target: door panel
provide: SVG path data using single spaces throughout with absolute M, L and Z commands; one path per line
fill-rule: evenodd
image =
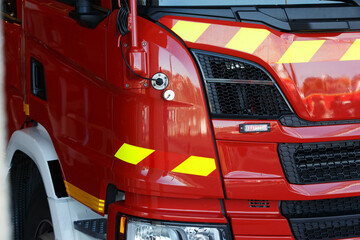
M 112 151 L 112 91 L 106 81 L 105 42 L 106 37 L 107 19 L 103 21 L 94 29 L 89 29 L 78 25 L 75 20 L 69 17 L 69 11 L 73 10 L 73 7 L 54 0 L 30 0 L 25 2 L 25 6 L 26 58 L 26 69 L 28 85 L 30 81 L 30 57 L 43 64 L 47 99 L 44 100 L 30 93 L 30 85 L 27 89 L 29 97 L 30 117 L 42 124 L 50 133 L 59 157 L 66 181 L 97 198 L 104 199 L 105 195 L 106 184 L 111 177 L 111 167 L 113 162 Z

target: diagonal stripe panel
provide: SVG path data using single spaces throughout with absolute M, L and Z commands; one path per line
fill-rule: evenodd
M 227 42 L 226 48 L 227 48 L 244 52 L 252 54 L 261 44 L 268 36 L 270 33 L 268 30 L 264 29 L 248 28 L 242 27 L 228 43 Z
M 310 40 L 308 41 L 294 41 L 285 53 L 278 62 L 279 64 L 284 63 L 300 63 L 309 62 L 311 59 L 323 44 L 326 40 Z
M 349 49 L 348 50 L 340 60 L 341 61 L 347 61 L 356 60 L 360 60 L 360 39 L 356 39 Z
M 211 24 L 197 22 L 181 21 L 180 20 L 172 27 L 172 31 L 173 31 L 183 39 L 183 40 L 191 42 L 195 42 L 206 30 L 210 25 Z
M 139 147 L 124 143 L 119 149 L 115 155 L 115 157 L 121 160 L 131 164 L 136 165 L 147 157 L 155 151 L 155 150 Z
M 215 170 L 216 168 L 215 160 L 212 158 L 207 158 L 195 156 L 191 156 L 171 171 L 174 172 L 188 174 L 202 176 L 207 176 Z

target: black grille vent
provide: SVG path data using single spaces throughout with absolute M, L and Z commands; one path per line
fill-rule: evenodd
M 248 200 L 249 204 L 249 207 L 252 208 L 269 208 L 270 206 L 270 204 L 268 200 Z
M 300 240 L 308 239 L 313 240 L 323 240 L 340 239 L 356 237 L 360 237 L 360 215 L 354 215 L 356 216 L 336 217 L 329 218 L 311 219 L 294 219 L 289 221 L 294 235 L 295 239 Z
M 205 82 L 212 115 L 216 117 L 225 118 L 242 118 L 265 119 L 278 119 L 280 116 L 291 113 L 291 111 L 275 84 L 267 73 L 255 64 L 239 59 L 233 59 L 196 52 L 195 53 L 202 70 Z
M 321 126 L 338 125 L 343 124 L 353 124 L 360 123 L 360 119 L 347 120 L 327 121 L 316 122 L 308 121 L 302 119 L 297 116 L 298 115 L 292 114 L 294 115 L 289 115 L 283 116 L 279 119 L 279 123 L 280 121 L 281 125 L 291 127 L 302 127 Z
M 295 238 L 300 240 L 305 239 L 319 239 L 323 240 L 332 239 L 338 239 L 356 237 L 360 236 L 360 197 L 353 197 L 349 198 L 329 199 L 320 200 L 300 201 L 281 201 L 280 206 L 281 213 L 288 219 Z
M 234 79 L 245 80 L 262 80 L 267 81 L 271 83 L 272 82 L 268 75 L 264 71 L 252 64 L 243 61 L 237 60 L 205 54 L 200 53 L 196 53 L 202 69 L 205 79 L 226 79 L 230 80 Z
M 319 217 L 338 216 L 345 215 L 360 214 L 360 197 L 351 197 L 347 198 L 325 199 L 320 200 L 298 201 L 281 201 L 280 207 L 282 215 L 288 218 L 310 218 Z
M 323 143 L 281 144 L 278 145 L 279 156 L 287 179 L 290 183 L 297 184 L 307 184 L 331 182 L 352 180 L 356 180 L 360 179 L 360 143 L 359 139 L 354 141 L 333 142 Z

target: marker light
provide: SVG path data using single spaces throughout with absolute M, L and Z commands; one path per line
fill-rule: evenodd
M 240 132 L 243 133 L 247 133 L 264 132 L 270 132 L 271 128 L 269 123 L 265 123 L 263 124 L 240 124 Z

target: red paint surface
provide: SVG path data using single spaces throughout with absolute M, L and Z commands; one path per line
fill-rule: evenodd
M 10 139 L 11 134 L 15 131 L 21 127 L 25 120 L 23 109 L 23 88 L 21 78 L 21 67 L 20 63 L 21 59 L 21 54 L 20 50 L 21 44 L 22 32 L 21 25 L 4 21 L 3 25 L 2 25 L 4 37 L 4 49 L 3 47 L 5 73 L 4 80 L 4 88 L 6 92 L 6 100 L 7 122 L 7 135 Z
M 222 171 L 224 178 L 256 178 L 260 179 L 265 178 L 283 178 L 283 172 L 277 152 L 277 144 L 273 143 L 256 143 L 246 142 L 224 141 L 217 141 L 218 152 Z
M 174 91 L 176 98 L 172 101 L 165 101 L 162 96 L 163 92 L 150 88 L 139 86 L 129 89 L 124 88 L 125 83 L 121 76 L 129 74 L 127 68 L 125 72 L 120 72 L 116 66 L 109 65 L 109 74 L 111 83 L 117 81 L 118 90 L 114 95 L 113 103 L 114 121 L 114 153 L 125 143 L 156 150 L 157 151 L 136 166 L 116 159 L 113 170 L 114 181 L 119 189 L 150 195 L 167 196 L 179 196 L 189 198 L 212 197 L 219 198 L 223 196 L 219 171 L 215 171 L 206 177 L 171 172 L 176 166 L 190 156 L 198 156 L 216 159 L 215 149 L 211 134 L 211 130 L 204 97 L 202 91 L 199 78 L 194 61 L 184 46 L 165 30 L 149 21 L 139 18 L 139 38 L 148 43 L 147 47 L 150 57 L 149 61 L 150 77 L 159 72 L 167 73 L 170 82 L 168 88 Z M 118 61 L 121 53 L 119 48 L 114 48 L 109 55 L 114 57 L 111 62 Z M 109 39 L 115 38 L 115 32 L 110 32 Z M 129 41 L 125 37 L 124 42 Z
M 288 237 L 292 235 L 288 222 L 285 218 L 278 218 L 280 219 L 272 218 L 233 218 L 231 221 L 234 226 L 233 229 L 234 235 L 251 235 L 255 233 L 261 236 L 269 236 L 273 235 L 278 236 L 288 236 Z
M 26 69 L 29 69 L 30 55 L 44 64 L 48 100 L 44 101 L 30 94 L 29 86 L 27 90 L 30 109 L 30 117 L 44 126 L 50 133 L 59 156 L 64 175 L 67 181 L 98 198 L 105 199 L 106 184 L 113 183 L 121 190 L 128 192 L 135 192 L 150 195 L 193 198 L 222 198 L 223 194 L 219 170 L 214 171 L 208 176 L 199 176 L 170 172 L 173 168 L 190 156 L 216 158 L 215 148 L 211 135 L 210 121 L 207 114 L 205 101 L 194 61 L 185 47 L 172 35 L 152 22 L 139 18 L 139 41 L 148 43 L 144 49 L 148 57 L 149 77 L 160 71 L 166 73 L 171 81 L 168 88 L 175 92 L 175 100 L 170 102 L 164 100 L 160 91 L 144 86 L 145 82 L 132 75 L 123 62 L 115 29 L 116 11 L 92 30 L 80 26 L 67 16 L 73 7 L 56 1 L 52 2 L 31 0 L 25 1 Z M 113 157 L 123 143 L 153 149 L 158 151 L 136 166 Z M 129 45 L 129 39 L 127 35 L 121 40 Z M 130 82 L 136 82 L 128 88 L 124 87 Z M 27 82 L 30 78 L 30 73 L 26 70 Z
M 180 20 L 211 23 L 212 24 L 196 42 L 186 42 L 187 47 L 217 52 L 251 60 L 261 64 L 273 75 L 291 104 L 296 113 L 303 119 L 314 121 L 354 119 L 360 118 L 359 102 L 360 104 L 358 83 L 360 79 L 359 61 L 350 61 L 338 62 L 341 58 L 355 40 L 360 38 L 360 33 L 355 32 L 339 33 L 312 33 L 308 34 L 288 33 L 283 33 L 263 25 L 196 18 L 173 16 L 165 16 L 159 21 L 171 29 L 179 19 Z M 256 50 L 253 54 L 249 54 L 224 48 L 228 41 L 236 31 L 242 27 L 266 29 L 270 31 L 270 35 L 267 38 Z M 325 42 L 308 63 L 291 63 L 279 64 L 277 63 L 289 47 L 295 41 L 306 41 L 308 40 L 324 40 Z
M 112 12 L 94 31 L 80 26 L 67 15 L 72 7 L 54 0 L 26 0 L 24 11 L 24 38 L 21 46 L 21 26 L 4 23 L 6 68 L 11 75 L 6 75 L 8 100 L 9 130 L 19 129 L 24 119 L 22 105 L 23 97 L 30 105 L 30 117 L 44 126 L 49 132 L 54 143 L 66 180 L 76 186 L 100 199 L 105 199 L 106 184 L 111 183 L 126 193 L 126 201 L 110 205 L 108 232 L 108 239 L 112 239 L 115 228 L 115 217 L 118 212 L 139 217 L 162 220 L 191 222 L 226 223 L 219 200 L 224 198 L 220 174 L 223 175 L 226 194 L 225 210 L 232 223 L 235 239 L 293 239 L 285 219 L 279 215 L 278 200 L 304 200 L 354 196 L 360 194 L 360 181 L 354 181 L 307 185 L 296 185 L 288 184 L 283 174 L 277 154 L 277 143 L 334 141 L 360 139 L 360 124 L 297 128 L 283 127 L 277 121 L 231 120 L 210 120 L 197 68 L 187 48 L 168 32 L 154 23 L 139 17 L 139 41 L 146 42 L 147 78 L 158 72 L 166 73 L 170 81 L 169 89 L 175 91 L 175 100 L 170 102 L 164 101 L 161 92 L 144 85 L 144 81 L 131 74 L 122 60 L 115 29 L 116 11 Z M 341 63 L 337 61 L 354 39 L 360 37 L 359 33 L 305 34 L 281 33 L 271 29 L 271 35 L 253 55 L 225 49 L 221 46 L 234 35 L 239 27 L 260 27 L 258 25 L 212 20 L 205 21 L 213 24 L 196 43 L 185 43 L 190 47 L 227 54 L 248 59 L 262 65 L 272 74 L 298 114 L 302 118 L 315 121 L 360 118 L 358 92 L 358 61 Z M 275 63 L 294 39 L 326 39 L 327 41 L 309 63 L 280 65 Z M 174 167 L 191 155 L 217 159 L 215 145 L 218 149 L 219 161 L 216 171 L 205 177 L 170 172 Z M 29 86 L 30 72 L 29 60 L 31 55 L 44 64 L 48 96 L 46 102 L 30 94 Z M 154 149 L 157 151 L 136 166 L 114 158 L 115 153 L 123 143 Z M 239 123 L 271 123 L 271 131 L 263 133 L 239 133 Z M 267 209 L 248 208 L 248 199 L 259 199 L 270 200 L 271 207 Z M 169 27 L 181 17 L 165 17 L 160 21 Z M 24 61 L 22 65 L 27 87 L 26 92 L 22 92 L 21 70 L 20 59 Z M 211 124 L 214 130 L 216 142 L 212 139 Z M 214 32 L 223 33 L 223 37 L 213 36 Z M 103 6 L 110 7 L 110 1 L 104 1 Z M 129 37 L 125 36 L 122 41 L 129 44 Z M 192 21 L 203 21 L 195 17 Z

